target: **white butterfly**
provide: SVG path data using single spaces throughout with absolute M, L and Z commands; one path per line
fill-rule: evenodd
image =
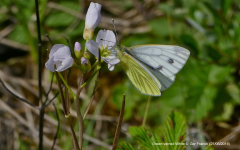
M 156 96 L 161 96 L 161 91 L 165 90 L 171 86 L 175 80 L 175 76 L 182 68 L 185 64 L 188 59 L 190 52 L 186 49 L 178 46 L 162 45 L 142 45 L 130 47 L 125 47 L 121 45 L 117 44 L 114 48 L 117 52 L 116 54 L 124 68 L 129 78 L 136 87 L 138 89 L 144 94 Z

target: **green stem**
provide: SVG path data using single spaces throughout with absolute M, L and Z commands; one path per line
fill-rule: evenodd
M 95 71 L 92 75 L 85 83 L 81 85 L 81 89 L 82 88 L 88 84 L 93 78 L 97 73 L 100 68 L 96 68 L 98 69 L 96 70 Z
M 76 97 L 70 88 L 67 84 L 60 72 L 58 72 L 58 74 L 67 88 L 75 100 L 75 96 Z
M 79 123 L 79 145 L 80 149 L 82 149 L 83 135 L 83 119 L 80 109 L 80 99 L 79 97 L 82 90 L 81 85 L 83 81 L 83 76 L 82 76 L 79 82 L 78 88 L 76 94 L 76 101 L 75 99 L 76 105 L 76 110 Z
M 98 63 L 98 60 L 95 60 L 97 61 L 93 64 L 91 68 L 93 69 Z
M 144 127 L 146 123 L 147 116 L 148 112 L 151 99 L 151 96 L 149 96 L 147 104 L 144 115 L 143 124 L 142 122 L 142 127 Z

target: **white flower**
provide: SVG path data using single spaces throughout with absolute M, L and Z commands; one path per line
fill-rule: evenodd
M 92 39 L 95 28 L 97 27 L 101 20 L 101 13 L 100 15 L 101 8 L 102 6 L 100 4 L 91 2 L 86 15 L 85 23 L 85 27 L 83 35 L 84 39 Z
M 120 61 L 117 57 L 117 52 L 113 49 L 115 44 L 116 44 L 116 38 L 113 32 L 109 30 L 100 30 L 98 34 L 95 43 L 93 40 L 89 40 L 87 44 L 86 42 L 86 46 L 89 51 L 98 58 L 99 58 L 99 49 L 100 51 L 101 57 L 107 64 L 108 62 L 108 68 L 111 72 L 114 69 L 115 65 L 116 64 L 120 62 Z
M 62 44 L 57 44 L 52 47 L 52 48 L 49 55 L 49 59 L 45 64 L 46 68 L 49 70 L 53 72 L 55 72 L 54 64 L 56 64 L 56 70 L 57 72 L 61 72 L 67 69 L 73 65 L 73 59 L 71 55 L 71 53 L 69 47 Z

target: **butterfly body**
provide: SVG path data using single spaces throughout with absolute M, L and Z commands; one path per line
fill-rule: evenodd
M 161 91 L 165 90 L 170 87 L 173 83 L 175 79 L 175 74 L 179 72 L 182 68 L 186 62 L 190 54 L 190 52 L 184 48 L 176 46 L 160 45 L 142 45 L 130 47 L 127 47 L 117 44 L 114 48 L 117 53 L 117 56 L 121 64 L 124 68 L 129 78 L 135 86 L 141 93 L 154 96 L 161 96 Z

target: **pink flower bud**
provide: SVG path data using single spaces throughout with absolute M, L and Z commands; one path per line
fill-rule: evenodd
M 81 67 L 84 72 L 87 72 L 91 70 L 91 65 L 89 61 L 83 57 L 81 57 Z
M 80 43 L 79 42 L 75 42 L 74 50 L 80 52 L 80 51 L 82 48 Z
M 83 53 L 81 45 L 79 42 L 75 42 L 74 51 L 75 54 L 77 58 L 81 58 L 83 55 Z

